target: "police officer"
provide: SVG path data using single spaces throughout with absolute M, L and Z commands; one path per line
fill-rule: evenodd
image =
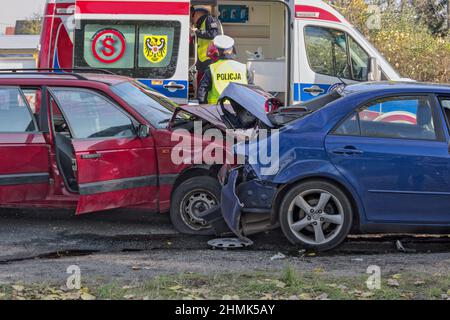
M 210 43 L 212 43 L 215 37 L 223 33 L 222 25 L 218 18 L 214 17 L 211 13 L 210 8 L 205 6 L 195 6 L 191 8 L 191 14 L 192 30 L 195 32 L 197 40 L 197 60 L 196 64 L 197 72 L 197 83 L 201 80 L 205 71 L 212 62 L 207 53 Z
M 204 74 L 198 89 L 198 99 L 201 104 L 216 104 L 220 96 L 230 82 L 245 84 L 251 84 L 253 80 L 245 65 L 234 60 L 234 40 L 228 36 L 222 35 L 216 37 L 214 40 L 214 44 L 219 52 L 219 57 L 217 61 L 211 64 Z

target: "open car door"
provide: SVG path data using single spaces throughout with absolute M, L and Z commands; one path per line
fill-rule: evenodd
M 74 66 L 97 68 L 108 70 L 137 79 L 153 89 L 180 103 L 188 103 L 189 41 L 190 19 L 190 0 L 131 0 L 116 1 L 94 0 L 77 0 L 76 22 L 78 27 L 75 31 Z
M 57 105 L 68 126 L 67 131 L 55 129 L 55 138 L 59 164 L 60 169 L 66 177 L 74 176 L 76 181 L 71 188 L 80 195 L 76 213 L 80 214 L 148 203 L 149 209 L 156 208 L 158 181 L 154 141 L 152 137 L 138 137 L 136 133 L 136 120 L 132 119 L 119 105 L 93 90 L 74 88 L 50 88 L 52 103 Z

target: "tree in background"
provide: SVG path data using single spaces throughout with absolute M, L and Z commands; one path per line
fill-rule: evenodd
M 20 20 L 16 21 L 15 34 L 22 35 L 39 35 L 41 31 L 42 20 L 42 16 L 39 14 L 35 13 L 29 18 L 25 20 Z
M 448 32 L 448 26 L 447 17 L 448 9 L 447 11 L 448 0 L 415 0 L 413 4 L 411 4 L 417 14 L 419 20 L 426 24 L 432 34 L 444 34 Z

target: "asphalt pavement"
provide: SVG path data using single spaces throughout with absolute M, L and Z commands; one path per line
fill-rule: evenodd
M 216 273 L 265 271 L 280 271 L 288 264 L 303 271 L 322 269 L 332 275 L 354 276 L 365 275 L 369 265 L 379 265 L 383 273 L 419 272 L 448 274 L 450 270 L 450 239 L 449 235 L 437 236 L 387 235 L 353 236 L 336 250 L 326 253 L 307 253 L 289 244 L 279 230 L 253 236 L 254 245 L 245 249 L 223 251 L 210 249 L 207 242 L 211 237 L 181 235 L 172 228 L 167 214 L 150 214 L 142 211 L 128 210 L 119 210 L 75 217 L 71 211 L 57 210 L 20 210 L 0 209 L 0 283 L 42 283 L 51 282 L 64 284 L 68 276 L 67 267 L 74 265 L 79 266 L 85 281 L 124 282 L 142 281 L 158 275 L 176 274 L 190 272 L 209 274 Z M 408 253 L 400 252 L 395 245 L 395 240 L 401 240 Z

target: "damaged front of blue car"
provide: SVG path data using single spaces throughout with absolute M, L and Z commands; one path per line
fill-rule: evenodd
M 287 190 L 298 181 L 319 172 L 325 175 L 339 176 L 335 168 L 327 161 L 323 143 L 326 133 L 342 111 L 336 111 L 338 107 L 330 108 L 335 110 L 329 113 L 319 112 L 323 107 L 334 104 L 343 97 L 343 93 L 336 91 L 310 102 L 290 107 L 284 107 L 268 114 L 272 127 L 265 130 L 259 129 L 257 135 L 248 141 L 234 146 L 237 158 L 245 159 L 241 165 L 224 165 L 219 174 L 219 180 L 222 184 L 221 205 L 211 210 L 218 231 L 224 231 L 223 224 L 221 228 L 219 221 L 225 221 L 227 227 L 243 241 L 248 241 L 247 236 L 279 227 L 278 214 L 280 205 Z

